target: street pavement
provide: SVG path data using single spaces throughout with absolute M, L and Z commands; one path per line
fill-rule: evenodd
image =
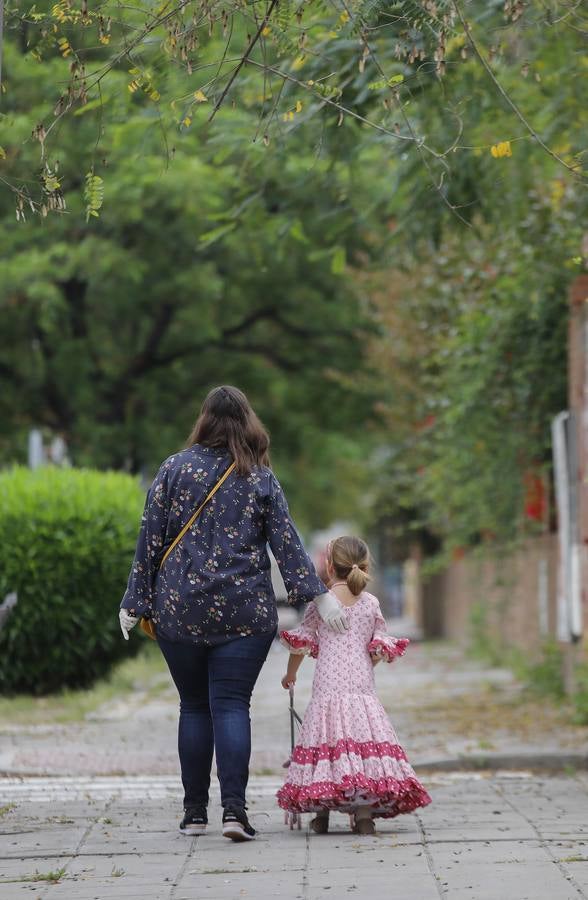
M 273 798 L 280 780 L 264 776 L 252 778 L 249 803 L 252 821 L 260 832 L 256 842 L 236 845 L 221 836 L 218 796 L 214 797 L 208 835 L 192 839 L 177 832 L 179 784 L 174 776 L 0 779 L 0 794 L 5 804 L 14 805 L 0 820 L 0 897 L 4 900 L 31 898 L 38 900 L 127 900 L 228 900 L 277 898 L 291 900 L 378 896 L 403 900 L 573 900 L 588 898 L 588 776 L 541 777 L 523 772 L 423 774 L 434 803 L 416 814 L 378 822 L 376 837 L 359 837 L 349 832 L 347 816 L 334 815 L 332 833 L 322 837 L 309 832 L 307 816 L 300 831 L 287 828 Z M 28 880 L 59 875 L 57 882 Z

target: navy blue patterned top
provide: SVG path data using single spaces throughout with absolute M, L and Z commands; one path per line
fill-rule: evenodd
M 158 633 L 169 640 L 214 645 L 241 636 L 274 631 L 277 626 L 277 610 L 271 579 L 267 543 L 271 547 L 286 586 L 289 602 L 308 601 L 326 590 L 305 550 L 291 518 L 282 488 L 272 471 L 265 467 L 255 467 L 249 476 L 230 475 L 159 570 L 160 562 L 166 549 L 229 466 L 231 459 L 226 451 L 195 445 L 170 457 L 163 463 L 148 492 L 134 560 L 122 606 L 132 615 L 152 617 Z

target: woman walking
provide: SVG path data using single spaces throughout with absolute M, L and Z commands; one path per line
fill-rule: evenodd
M 124 638 L 141 617 L 150 620 L 180 697 L 178 746 L 184 793 L 184 815 L 179 828 L 185 834 L 205 833 L 213 750 L 216 756 L 223 811 L 223 835 L 236 841 L 250 840 L 256 835 L 246 815 L 246 793 L 251 745 L 249 709 L 252 691 L 277 630 L 277 610 L 270 575 L 269 544 L 279 566 L 291 602 L 316 600 L 317 612 L 331 630 L 343 632 L 348 624 L 339 603 L 318 577 L 292 521 L 282 489 L 269 467 L 269 436 L 243 393 L 232 386 L 213 388 L 205 400 L 186 449 L 165 459 L 148 493 L 135 556 L 119 615 Z M 203 509 L 178 542 L 182 529 L 204 503 Z

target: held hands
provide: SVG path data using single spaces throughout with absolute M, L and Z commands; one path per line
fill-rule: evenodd
M 125 609 L 120 609 L 119 614 L 119 620 L 122 633 L 125 640 L 129 641 L 129 631 L 135 626 L 139 620 L 139 617 L 130 616 Z
M 314 598 L 315 605 L 320 616 L 327 626 L 337 633 L 342 634 L 348 629 L 349 625 L 344 609 L 335 595 L 330 592 L 328 592 Z

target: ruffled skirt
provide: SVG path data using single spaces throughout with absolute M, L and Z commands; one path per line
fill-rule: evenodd
M 374 816 L 391 817 L 410 812 L 431 802 L 431 798 L 416 777 L 398 740 L 386 713 L 376 696 L 372 694 L 320 695 L 313 696 L 305 715 L 299 742 L 292 753 L 286 782 L 277 794 L 279 806 L 293 812 L 311 812 L 326 808 L 349 813 L 361 805 L 370 805 Z

